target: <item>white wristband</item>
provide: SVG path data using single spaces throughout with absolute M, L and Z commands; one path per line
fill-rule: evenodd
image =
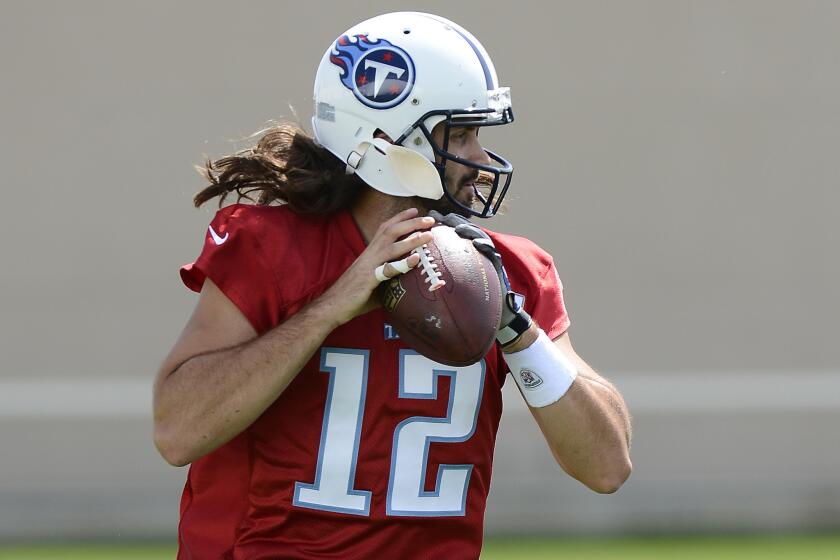
M 527 403 L 534 408 L 544 407 L 557 401 L 566 393 L 574 381 L 578 373 L 576 368 L 569 358 L 558 348 L 541 328 L 537 340 L 529 347 L 514 353 L 504 354 L 504 358 Z

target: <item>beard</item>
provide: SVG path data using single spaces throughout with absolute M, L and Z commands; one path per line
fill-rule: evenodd
M 433 200 L 419 197 L 413 197 L 413 204 L 423 213 L 428 214 L 429 211 L 434 210 L 444 215 L 454 213 L 462 215 L 466 215 L 466 212 L 461 208 L 455 205 L 446 195 L 437 200 Z
M 457 181 L 458 188 L 455 190 L 450 189 L 451 179 L 445 180 L 444 190 L 447 192 L 439 199 L 435 200 L 419 197 L 411 197 L 412 203 L 422 212 L 427 214 L 430 210 L 434 210 L 444 215 L 454 213 L 462 216 L 466 218 L 471 218 L 468 212 L 454 203 L 447 194 L 454 197 L 463 205 L 471 209 L 476 199 L 475 192 L 475 188 L 471 186 L 465 186 L 469 183 L 474 183 L 478 178 L 478 171 L 471 173 Z

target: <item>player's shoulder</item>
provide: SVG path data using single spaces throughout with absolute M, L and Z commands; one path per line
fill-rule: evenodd
M 345 264 L 341 259 L 329 258 L 344 245 L 337 239 L 341 234 L 340 220 L 347 218 L 342 215 L 316 215 L 296 213 L 285 205 L 237 204 L 219 209 L 207 229 L 204 247 L 196 262 L 182 268 L 181 275 L 186 285 L 195 291 L 199 291 L 205 277 L 209 277 L 231 298 L 241 296 L 245 301 L 272 302 L 268 307 L 276 309 L 293 304 L 326 281 L 322 276 Z M 267 328 L 277 323 L 278 317 L 270 316 L 253 322 Z
M 526 300 L 533 315 L 537 301 L 551 301 L 551 294 L 555 294 L 560 303 L 557 308 L 562 311 L 561 315 L 565 316 L 565 312 L 562 302 L 562 284 L 552 256 L 535 242 L 525 237 L 489 231 L 485 229 L 492 240 L 502 258 L 511 286 L 514 290 L 526 295 Z M 540 317 L 540 324 L 545 326 L 553 323 L 555 319 L 553 315 L 549 317 Z
M 510 271 L 511 269 L 524 270 L 539 274 L 546 270 L 552 264 L 553 260 L 550 254 L 535 242 L 525 237 L 504 233 L 497 232 L 482 228 L 490 237 L 501 255 L 506 268 Z
M 211 223 L 220 225 L 224 224 L 228 228 L 234 228 L 244 231 L 258 231 L 262 233 L 266 230 L 280 230 L 292 227 L 297 223 L 303 221 L 299 215 L 293 212 L 285 205 L 269 205 L 236 203 L 224 207 L 218 210 Z
M 275 250 L 287 244 L 291 247 L 298 245 L 293 240 L 310 239 L 323 231 L 325 217 L 295 213 L 286 205 L 267 205 L 235 203 L 220 209 L 211 222 L 209 234 L 215 236 L 217 242 L 222 239 L 227 240 L 228 236 L 245 240 L 267 247 L 272 246 Z
M 281 263 L 285 271 L 284 279 L 288 280 L 292 270 L 298 275 L 305 275 L 311 264 L 325 258 L 325 252 L 338 244 L 330 243 L 330 239 L 338 234 L 334 216 L 302 214 L 292 211 L 287 205 L 265 205 L 236 203 L 222 208 L 216 214 L 206 231 L 204 252 L 199 260 L 225 262 L 228 267 L 241 268 L 243 264 L 261 267 L 269 276 Z

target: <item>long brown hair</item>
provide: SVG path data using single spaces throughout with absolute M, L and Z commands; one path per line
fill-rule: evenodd
M 220 208 L 231 193 L 236 192 L 237 202 L 244 199 L 262 205 L 277 203 L 288 204 L 291 210 L 299 213 L 328 214 L 349 206 L 364 184 L 356 175 L 346 175 L 344 163 L 324 148 L 320 146 L 296 124 L 285 122 L 276 124 L 259 132 L 254 136 L 261 135 L 255 146 L 213 161 L 207 160 L 203 166 L 197 166 L 198 171 L 210 184 L 195 195 L 193 204 L 197 207 L 218 196 Z

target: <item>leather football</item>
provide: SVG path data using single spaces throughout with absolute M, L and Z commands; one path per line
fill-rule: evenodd
M 380 297 L 388 321 L 406 344 L 430 359 L 451 366 L 462 366 L 477 363 L 492 348 L 500 321 L 502 306 L 500 281 L 492 263 L 475 249 L 471 241 L 458 236 L 452 227 L 438 225 L 431 229 L 435 239 L 417 250 L 421 258 L 420 264 L 408 272 L 382 283 L 380 287 Z

